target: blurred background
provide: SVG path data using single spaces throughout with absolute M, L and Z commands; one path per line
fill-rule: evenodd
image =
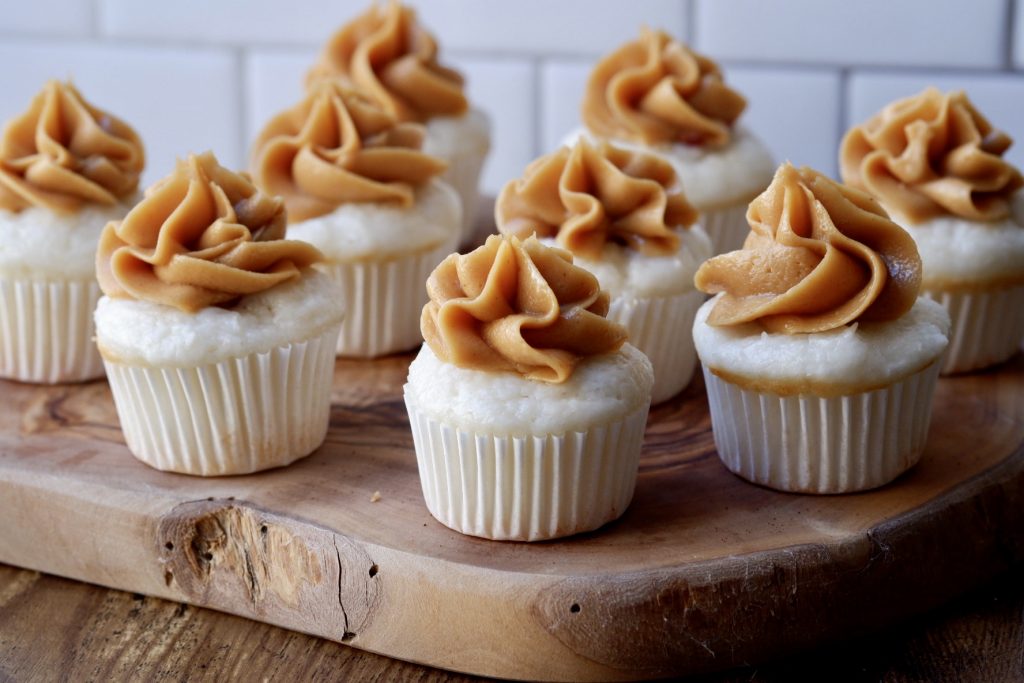
M 965 89 L 989 120 L 1021 141 L 1008 155 L 1019 166 L 1024 158 L 1024 0 L 863 0 L 856 2 L 809 0 L 413 0 L 422 21 L 440 40 L 442 62 L 459 68 L 467 78 L 470 99 L 492 116 L 496 143 L 485 171 L 484 188 L 493 193 L 537 155 L 550 150 L 577 124 L 580 98 L 589 69 L 597 58 L 636 36 L 641 24 L 663 29 L 720 62 L 728 81 L 749 99 L 742 120 L 764 138 L 777 157 L 836 174 L 836 148 L 845 128 L 867 118 L 890 100 L 916 93 L 931 83 L 942 89 Z M 168 173 L 176 156 L 211 148 L 224 163 L 237 167 L 247 164 L 249 144 L 269 116 L 299 100 L 304 73 L 328 35 L 368 5 L 368 0 L 173 0 L 24 0 L 3 3 L 0 21 L 0 121 L 22 112 L 47 78 L 72 78 L 88 100 L 131 123 L 142 134 L 148 153 L 146 184 Z

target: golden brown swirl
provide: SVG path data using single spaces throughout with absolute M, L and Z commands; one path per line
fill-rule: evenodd
M 586 259 L 600 260 L 605 243 L 612 242 L 651 255 L 667 255 L 675 252 L 679 245 L 678 229 L 694 224 L 698 214 L 683 195 L 671 164 L 656 155 L 622 149 L 605 143 L 593 145 L 582 138 L 571 148 L 564 147 L 531 163 L 522 178 L 508 182 L 500 194 L 494 211 L 500 232 L 524 238 L 534 234 L 544 237 L 556 236 L 558 245 Z
M 462 367 L 486 371 L 512 371 L 531 379 L 554 383 L 565 382 L 582 358 L 617 351 L 626 340 L 625 328 L 608 320 L 609 295 L 601 289 L 594 275 L 572 264 L 572 256 L 561 249 L 546 247 L 532 237 L 522 242 L 518 238 L 493 235 L 480 247 L 466 255 L 452 254 L 436 268 L 427 281 L 429 300 L 422 312 L 421 329 L 427 344 L 440 359 Z
M 696 288 L 709 293 L 725 292 L 715 303 L 707 321 L 713 325 L 732 325 L 758 321 L 767 331 L 791 334 L 831 330 L 856 321 L 880 321 L 896 319 L 908 311 L 916 300 L 921 282 L 921 262 L 912 237 L 889 218 L 877 202 L 864 192 L 841 185 L 806 167 L 799 170 L 787 163 L 779 168 L 769 188 L 751 203 L 746 217 L 752 228 L 743 249 L 717 256 L 704 263 L 695 275 Z
M 143 146 L 137 133 L 126 123 L 88 103 L 73 85 L 52 80 L 33 100 L 26 112 L 8 122 L 0 136 L 0 209 L 19 211 L 34 206 L 46 207 L 54 211 L 73 212 L 87 204 L 112 205 L 136 191 L 145 160 Z
M 840 151 L 841 172 L 845 183 L 870 192 L 890 210 L 915 223 L 948 214 L 975 221 L 993 221 L 1005 218 L 1010 214 L 1010 198 L 1024 183 L 1020 172 L 1002 157 L 1013 142 L 1008 135 L 994 128 L 977 110 L 962 91 L 944 94 L 932 87 L 918 95 L 892 103 L 863 125 L 852 128 L 845 136 Z
M 692 51 L 663 32 L 643 29 L 639 39 L 628 43 L 600 61 L 590 76 L 581 110 L 583 123 L 598 136 L 647 144 L 678 143 L 719 147 L 729 143 L 733 123 L 745 109 L 746 99 L 725 85 L 717 63 Z
M 367 11 L 344 26 L 328 41 L 317 62 L 307 76 L 307 86 L 323 79 L 339 79 L 365 93 L 400 121 L 424 121 L 435 116 L 460 115 L 467 111 L 468 103 L 463 92 L 463 78 L 459 73 L 438 63 L 436 41 L 417 20 L 414 10 L 394 0 L 382 5 L 374 3 Z
M 97 276 L 103 292 L 113 298 L 133 298 L 172 306 L 191 313 L 208 306 L 231 304 L 244 295 L 254 294 L 301 275 L 301 270 L 322 259 L 319 251 L 305 242 L 285 240 L 286 216 L 281 199 L 259 192 L 245 174 L 237 174 L 220 166 L 210 152 L 180 160 L 171 175 L 149 188 L 144 199 L 121 221 L 108 223 L 101 237 L 97 257 Z
M 329 213 L 346 203 L 388 202 L 407 207 L 413 204 L 417 188 L 445 170 L 446 162 L 420 151 L 424 133 L 423 127 L 413 123 L 400 123 L 368 100 L 335 82 L 320 81 L 299 104 L 271 119 L 254 144 L 254 179 L 265 190 L 284 199 L 292 223 Z

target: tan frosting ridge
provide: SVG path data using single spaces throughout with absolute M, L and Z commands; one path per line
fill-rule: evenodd
M 593 145 L 581 138 L 572 148 L 564 147 L 531 163 L 522 177 L 505 185 L 496 203 L 495 215 L 499 231 L 525 238 L 534 233 L 542 237 L 556 237 L 559 246 L 585 258 L 599 261 L 605 243 L 612 242 L 651 255 L 667 255 L 675 252 L 679 245 L 678 229 L 693 225 L 698 214 L 683 195 L 671 164 L 656 155 L 622 149 L 605 143 Z
M 1024 183 L 1020 172 L 1002 157 L 1013 142 L 1008 135 L 992 127 L 962 92 L 943 93 L 933 87 L 917 95 L 892 103 L 867 122 L 848 131 L 841 145 L 840 160 L 842 177 L 847 184 L 871 192 L 890 210 L 916 223 L 947 214 L 977 221 L 994 221 L 1006 218 L 1010 213 L 1010 198 Z
M 103 292 L 113 298 L 133 298 L 172 306 L 191 313 L 212 305 L 229 305 L 244 295 L 254 294 L 301 275 L 301 269 L 323 259 L 318 251 L 306 242 L 285 240 L 286 216 L 282 200 L 260 192 L 245 175 L 222 168 L 210 152 L 180 160 L 172 173 L 148 189 L 145 197 L 122 221 L 109 223 L 102 234 L 97 255 L 97 276 Z
M 446 169 L 445 161 L 419 151 L 426 131 L 417 123 L 400 123 L 369 100 L 336 82 L 321 81 L 295 106 L 271 119 L 254 144 L 254 178 L 262 188 L 283 198 L 291 221 L 297 222 L 329 213 L 345 203 L 389 202 L 408 207 L 415 202 L 415 189 Z
M 807 167 L 798 170 L 788 163 L 779 167 L 770 186 L 750 204 L 747 217 L 752 229 L 742 249 L 718 256 L 704 263 L 695 276 L 696 288 L 711 294 L 723 292 L 707 318 L 710 325 L 734 325 L 757 321 L 769 332 L 804 333 L 827 331 L 857 321 L 882 321 L 896 319 L 908 311 L 916 300 L 921 284 L 921 263 L 913 238 L 890 219 L 878 203 L 866 193 L 842 185 Z
M 340 79 L 363 92 L 376 101 L 389 113 L 402 121 L 424 121 L 435 116 L 460 115 L 467 111 L 468 103 L 463 92 L 464 81 L 459 73 L 438 63 L 436 39 L 417 21 L 415 11 L 395 0 L 382 4 L 375 3 L 365 12 L 344 26 L 327 42 L 317 62 L 307 75 L 307 86 L 321 79 Z
M 598 63 L 588 80 L 581 111 L 582 119 L 587 128 L 596 135 L 646 144 L 679 143 L 720 147 L 730 142 L 732 125 L 746 107 L 745 98 L 725 85 L 718 65 L 662 32 L 643 29 L 638 40 L 627 43 Z
M 55 211 L 72 212 L 87 204 L 112 205 L 136 191 L 145 158 L 140 137 L 128 124 L 88 103 L 72 84 L 51 80 L 33 100 L 26 112 L 8 122 L 0 135 L 0 209 L 19 211 L 34 206 L 45 207 Z
M 554 383 L 565 382 L 582 358 L 617 351 L 626 340 L 625 328 L 607 319 L 609 296 L 591 273 L 572 264 L 572 255 L 563 250 L 544 246 L 534 237 L 521 241 L 517 237 L 491 235 L 484 245 L 465 255 L 452 254 L 435 269 L 426 283 L 430 300 L 422 311 L 421 328 L 424 338 L 437 357 L 458 366 L 477 370 L 516 372 L 530 379 Z

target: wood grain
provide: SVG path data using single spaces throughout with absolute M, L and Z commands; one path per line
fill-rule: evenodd
M 843 636 L 863 634 L 922 610 L 1024 561 L 1024 363 L 1019 359 L 995 372 L 941 381 L 926 455 L 916 470 L 880 491 L 837 497 L 796 496 L 751 486 L 726 472 L 715 455 L 701 383 L 652 412 L 634 503 L 622 519 L 598 532 L 559 542 L 498 544 L 455 534 L 433 520 L 423 505 L 401 393 L 408 356 L 370 363 L 338 362 L 328 440 L 316 454 L 288 468 L 263 474 L 208 480 L 157 472 L 135 461 L 124 447 L 106 384 L 46 388 L 0 383 L 7 405 L 0 416 L 0 561 L 182 602 L 203 605 L 416 662 L 481 674 L 534 679 L 618 680 L 714 670 L 767 659 Z

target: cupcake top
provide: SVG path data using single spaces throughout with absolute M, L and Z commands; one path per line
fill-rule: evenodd
M 26 112 L 8 122 L 0 136 L 0 209 L 16 212 L 32 207 L 43 207 L 61 213 L 76 212 L 87 206 L 111 206 L 135 193 L 144 164 L 144 150 L 139 136 L 128 124 L 87 102 L 72 84 L 51 80 L 33 100 Z
M 459 116 L 467 111 L 468 103 L 464 93 L 464 80 L 459 73 L 438 63 L 436 39 L 417 21 L 415 11 L 396 0 L 390 0 L 384 4 L 374 3 L 368 10 L 344 26 L 327 42 L 317 62 L 307 75 L 307 86 L 323 79 L 338 79 L 360 90 L 376 101 L 391 115 L 402 121 L 424 121 L 436 116 Z
M 524 238 L 533 234 L 556 239 L 559 246 L 579 256 L 599 261 L 606 245 L 611 243 L 652 256 L 661 256 L 675 253 L 680 245 L 679 230 L 694 224 L 697 214 L 682 192 L 671 164 L 656 155 L 616 147 L 603 142 L 594 145 L 581 137 L 571 148 L 564 147 L 531 163 L 522 177 L 505 185 L 496 203 L 495 214 L 498 227 L 502 233 Z
M 253 174 L 257 183 L 269 193 L 282 196 L 292 223 L 331 213 L 344 203 L 386 203 L 407 207 L 413 205 L 416 189 L 445 170 L 446 162 L 420 151 L 424 135 L 424 127 L 413 123 L 398 123 L 393 117 L 359 94 L 333 81 L 319 81 L 296 106 L 278 115 L 268 123 L 255 142 Z
M 913 223 L 950 215 L 973 221 L 998 221 L 1009 217 L 1012 195 L 1024 185 L 1021 173 L 1002 157 L 1013 142 L 1008 135 L 994 128 L 976 109 L 963 92 L 943 93 L 933 87 L 917 95 L 892 103 L 864 124 L 853 128 L 847 133 L 841 145 L 840 162 L 843 179 L 847 184 L 869 192 L 880 200 L 888 210 Z
M 719 148 L 730 142 L 733 124 L 746 107 L 746 99 L 726 85 L 717 64 L 661 31 L 643 29 L 638 40 L 627 43 L 600 61 L 592 72 L 586 88 L 581 113 L 584 124 L 595 135 L 645 144 L 679 143 Z
M 897 319 L 912 307 L 921 286 L 921 262 L 914 241 L 907 232 L 891 221 L 878 203 L 867 194 L 835 182 L 807 167 L 798 170 L 787 163 L 779 168 L 770 186 L 751 203 L 746 217 L 752 229 L 742 249 L 715 257 L 704 263 L 695 276 L 696 288 L 711 294 L 721 293 L 706 320 L 712 326 L 730 326 L 757 321 L 766 331 L 790 334 L 829 331 L 857 321 L 884 321 Z
M 466 255 L 452 254 L 436 268 L 427 281 L 428 301 L 421 316 L 421 328 L 425 341 L 437 357 L 456 366 L 491 372 L 513 372 L 530 379 L 553 383 L 565 382 L 583 358 L 617 351 L 626 340 L 625 328 L 607 319 L 609 297 L 592 274 L 572 264 L 572 255 L 560 249 L 543 246 L 534 236 L 523 241 L 515 237 L 490 236 L 484 245 Z
M 259 293 L 301 275 L 303 269 L 320 260 L 320 253 L 308 243 L 283 239 L 287 225 L 283 200 L 260 192 L 245 175 L 222 168 L 210 152 L 180 160 L 172 173 L 148 189 L 144 198 L 122 221 L 109 223 L 101 236 L 96 263 L 97 278 L 104 293 L 114 299 L 137 299 L 170 306 L 191 313 L 212 305 L 231 305 L 244 296 Z

